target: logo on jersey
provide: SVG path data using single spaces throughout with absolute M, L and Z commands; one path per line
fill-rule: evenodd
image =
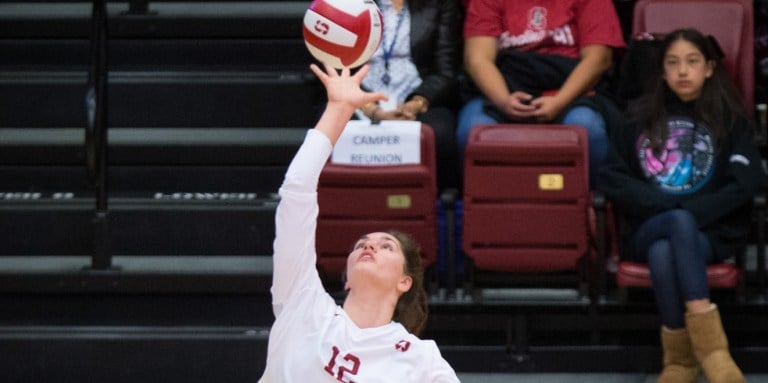
M 401 352 L 407 352 L 410 347 L 410 342 L 405 340 L 401 340 L 395 344 L 395 349 Z
M 547 23 L 547 9 L 543 7 L 539 6 L 534 6 L 529 10 L 528 15 L 528 29 L 535 31 L 540 31 L 546 29 Z
M 654 153 L 650 139 L 643 134 L 638 138 L 637 149 L 640 166 L 647 179 L 660 188 L 671 193 L 690 193 L 695 191 L 705 184 L 713 172 L 716 152 L 711 133 L 707 127 L 688 118 L 672 117 L 668 123 L 669 135 L 661 151 Z

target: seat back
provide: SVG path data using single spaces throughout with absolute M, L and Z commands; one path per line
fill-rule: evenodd
M 678 28 L 692 27 L 716 38 L 725 55 L 723 63 L 731 78 L 740 90 L 747 110 L 752 113 L 754 105 L 754 21 L 752 0 L 639 0 L 635 6 L 633 22 L 633 34 L 644 32 L 659 33 L 666 33 Z
M 316 245 L 318 258 L 317 265 L 322 274 L 326 276 L 340 275 L 345 269 L 347 258 L 355 241 L 361 236 L 368 233 L 386 231 L 392 229 L 411 234 L 421 247 L 423 264 L 426 268 L 437 259 L 436 192 L 434 133 L 429 125 L 421 124 L 421 160 L 420 164 L 362 166 L 327 163 L 321 174 L 318 187 L 319 212 Z
M 587 209 L 589 199 L 587 145 L 586 131 L 582 127 L 563 125 L 538 125 L 498 124 L 475 126 L 471 132 L 465 154 L 464 171 L 464 209 L 462 242 L 465 253 L 472 259 L 477 270 L 491 270 L 513 272 L 553 272 L 577 269 L 579 261 L 586 252 L 588 242 Z

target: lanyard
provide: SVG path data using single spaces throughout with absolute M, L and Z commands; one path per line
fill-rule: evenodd
M 389 59 L 391 58 L 393 51 L 397 38 L 398 33 L 405 15 L 408 11 L 407 4 L 403 4 L 403 7 L 398 15 L 398 18 L 393 37 L 389 45 L 389 47 L 387 50 L 386 44 L 383 48 L 383 55 L 385 71 L 384 75 L 382 77 L 382 81 L 385 85 L 389 85 L 391 78 L 389 75 Z

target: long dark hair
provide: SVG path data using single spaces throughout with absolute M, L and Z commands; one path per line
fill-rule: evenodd
M 698 30 L 686 28 L 673 31 L 667 34 L 662 43 L 656 65 L 655 78 L 655 85 L 652 91 L 640 98 L 637 103 L 630 107 L 630 113 L 652 140 L 652 147 L 656 150 L 660 150 L 668 136 L 668 130 L 667 121 L 668 117 L 667 102 L 677 97 L 663 79 L 665 55 L 673 43 L 679 40 L 687 41 L 696 47 L 702 54 L 707 62 L 714 63 L 713 74 L 704 82 L 701 94 L 694 104 L 694 118 L 707 124 L 718 141 L 722 141 L 729 133 L 738 118 L 748 118 L 740 93 L 728 76 L 721 60 L 722 52 L 711 41 Z
M 393 320 L 399 322 L 411 333 L 418 336 L 426 325 L 428 314 L 427 294 L 424 288 L 424 272 L 421 261 L 421 252 L 420 247 L 411 235 L 393 230 L 387 232 L 400 242 L 404 257 L 404 273 L 412 278 L 412 284 L 410 289 L 400 296 L 396 305 L 393 316 Z

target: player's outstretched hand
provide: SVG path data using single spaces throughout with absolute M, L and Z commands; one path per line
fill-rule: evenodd
M 328 103 L 323 114 L 314 128 L 328 137 L 332 145 L 335 144 L 355 110 L 368 103 L 387 99 L 383 93 L 373 93 L 362 90 L 360 85 L 368 70 L 368 65 L 364 66 L 352 76 L 349 68 L 343 68 L 340 74 L 334 69 L 326 65 L 324 73 L 316 64 L 311 64 L 310 68 L 317 76 L 324 85 L 327 91 Z
M 325 86 L 329 104 L 336 103 L 346 104 L 354 109 L 360 108 L 364 105 L 371 102 L 376 102 L 388 98 L 382 93 L 378 92 L 376 93 L 366 92 L 360 88 L 360 84 L 367 73 L 369 69 L 368 65 L 364 65 L 353 75 L 348 67 L 343 68 L 340 74 L 333 68 L 326 65 L 324 72 L 315 64 L 311 64 L 310 68 Z

